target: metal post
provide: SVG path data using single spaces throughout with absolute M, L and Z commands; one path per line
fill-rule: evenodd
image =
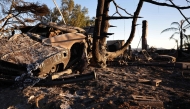
M 53 0 L 54 3 L 60 13 L 62 17 L 63 22 L 66 26 L 66 23 L 62 14 L 58 6 L 55 1 L 56 0 Z

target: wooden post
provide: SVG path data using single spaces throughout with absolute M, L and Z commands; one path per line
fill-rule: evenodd
M 143 23 L 142 28 L 142 49 L 148 50 L 147 49 L 147 40 L 148 28 L 148 24 L 146 20 L 143 20 L 142 25 Z

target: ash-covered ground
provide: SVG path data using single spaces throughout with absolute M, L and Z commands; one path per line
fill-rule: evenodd
M 23 89 L 15 88 L 13 89 L 9 86 L 0 86 L 0 105 L 1 109 L 142 109 L 146 108 L 167 109 L 176 109 L 174 108 L 183 109 L 189 109 L 190 105 L 190 76 L 188 75 L 189 71 L 182 72 L 181 70 L 174 68 L 164 67 L 142 66 L 139 67 L 135 66 L 131 66 L 113 67 L 114 66 L 103 69 L 101 68 L 88 67 L 86 71 L 87 72 L 95 71 L 98 77 L 94 80 L 85 81 L 71 84 L 67 84 L 59 86 L 44 87 L 28 87 Z M 152 81 L 158 79 L 162 81 L 156 86 L 151 83 L 138 81 L 144 79 Z M 134 98 L 135 95 L 138 98 Z M 146 99 L 142 98 L 145 97 Z

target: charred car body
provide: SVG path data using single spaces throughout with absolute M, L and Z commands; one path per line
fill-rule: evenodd
M 65 72 L 61 72 L 69 68 L 77 70 L 76 67 L 78 62 L 80 65 L 80 60 L 87 60 L 88 37 L 85 35 L 85 31 L 81 28 L 62 25 L 60 26 L 53 23 L 48 23 L 46 24 L 40 23 L 35 26 L 20 28 L 23 34 L 16 34 L 9 39 L 10 40 L 4 39 L 0 39 L 1 48 L 0 55 L 1 60 L 0 61 L 0 79 L 3 80 L 8 80 L 6 79 L 12 80 L 14 79 L 19 80 L 22 76 L 20 75 L 29 75 L 36 78 L 40 79 L 44 79 L 50 76 L 55 75 L 60 72 L 62 76 L 64 73 L 68 74 L 68 70 Z M 71 72 L 69 74 L 71 74 L 72 70 Z

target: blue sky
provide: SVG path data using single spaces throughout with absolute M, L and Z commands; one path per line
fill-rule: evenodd
M 167 29 L 165 28 L 172 27 L 169 25 L 173 22 L 178 22 L 183 19 L 184 19 L 181 15 L 177 9 L 168 7 L 158 6 L 147 3 L 144 3 L 143 7 L 140 13 L 140 16 L 144 17 L 138 20 L 138 24 L 142 24 L 143 19 L 148 21 L 148 32 L 147 41 L 149 46 L 152 46 L 160 48 L 161 47 L 170 49 L 172 48 L 176 48 L 176 42 L 173 40 L 169 40 L 169 38 L 172 34 L 174 32 L 168 32 L 160 34 L 162 30 Z M 110 24 L 118 27 L 113 28 L 110 28 L 108 31 L 115 34 L 109 37 L 108 40 L 127 40 L 129 36 L 131 28 L 131 20 L 112 20 L 111 19 Z M 88 8 L 89 13 L 87 14 L 91 17 L 95 17 L 96 13 L 97 1 L 99 0 L 74 0 L 75 4 L 79 4 Z M 120 6 L 125 9 L 130 13 L 133 14 L 136 8 L 137 4 L 139 0 L 115 0 L 119 6 Z M 142 32 L 142 25 L 138 25 L 136 31 L 135 37 L 133 40 L 131 44 L 133 48 L 137 48 Z M 52 0 L 24 0 L 27 1 L 34 2 L 38 1 L 41 3 L 47 4 L 50 8 L 56 7 L 55 6 Z M 185 0 L 174 0 L 175 3 L 181 6 L 186 5 L 190 5 L 185 2 Z M 111 15 L 115 12 L 115 8 L 112 2 L 110 6 L 110 10 L 109 14 Z M 190 17 L 190 9 L 186 10 L 182 10 L 182 12 L 187 16 L 185 17 Z M 121 11 L 120 9 L 120 11 L 123 16 L 127 16 L 128 15 Z M 60 7 L 60 0 L 56 0 L 57 3 Z M 190 35 L 190 29 L 185 33 Z M 174 38 L 179 39 L 179 36 L 176 35 Z M 160 0 L 159 1 L 163 2 L 166 0 Z M 140 42 L 139 48 L 141 48 L 141 44 Z

